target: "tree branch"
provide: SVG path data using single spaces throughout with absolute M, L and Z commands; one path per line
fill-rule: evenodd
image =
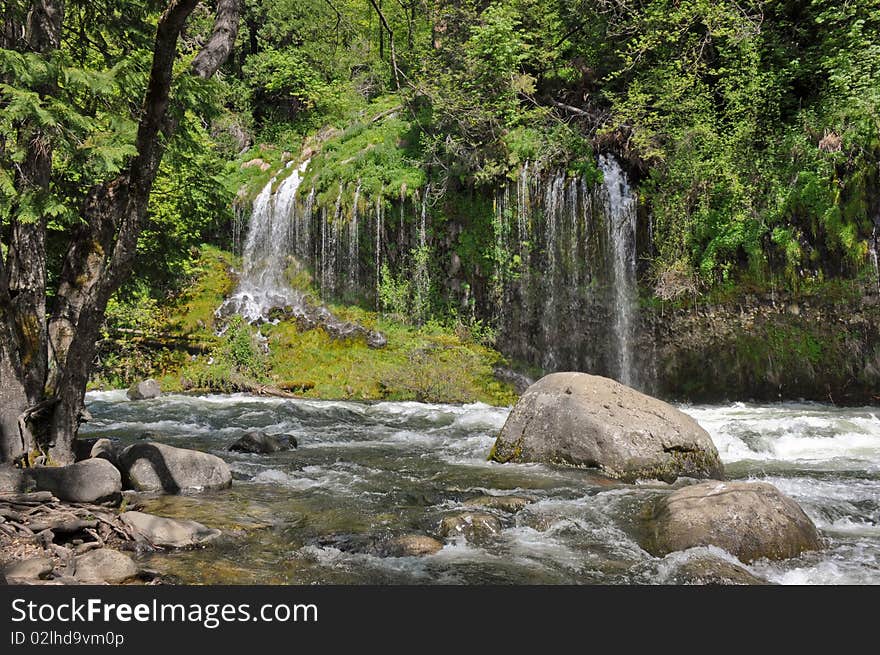
M 227 59 L 231 52 L 237 37 L 239 22 L 240 0 L 218 0 L 215 21 L 211 36 L 208 42 L 194 59 L 192 66 L 192 73 L 204 79 L 211 77 Z

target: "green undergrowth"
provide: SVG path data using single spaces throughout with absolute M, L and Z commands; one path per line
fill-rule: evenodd
M 493 378 L 493 367 L 503 359 L 497 352 L 479 344 L 467 341 L 448 328 L 433 324 L 418 327 L 384 318 L 379 314 L 352 307 L 332 306 L 332 310 L 339 317 L 381 332 L 387 337 L 388 344 L 382 349 L 369 348 L 363 339 L 342 341 L 333 339 L 322 329 L 301 331 L 291 322 L 263 326 L 263 332 L 268 336 L 271 377 L 274 385 L 301 392 L 308 397 L 325 398 L 380 399 L 462 403 L 478 401 L 505 406 L 515 401 L 513 389 Z
M 241 263 L 238 258 L 213 246 L 205 245 L 200 248 L 200 255 L 192 275 L 192 280 L 172 302 L 169 306 L 164 321 L 165 331 L 170 334 L 213 343 L 216 328 L 214 312 L 234 289 L 235 281 L 231 273 Z
M 156 332 L 170 342 L 167 348 L 153 349 L 134 347 L 132 339 L 122 341 L 115 350 L 123 354 L 113 375 L 102 365 L 93 381 L 92 388 L 124 387 L 136 379 L 153 375 L 165 391 L 220 392 L 253 391 L 265 386 L 281 389 L 309 398 L 375 400 L 379 399 L 461 403 L 474 402 L 508 406 L 517 399 L 512 387 L 495 379 L 492 368 L 504 362 L 500 354 L 479 342 L 472 332 L 434 323 L 418 326 L 354 306 L 330 305 L 335 316 L 384 333 L 388 345 L 379 349 L 369 348 L 363 338 L 336 340 L 321 328 L 301 330 L 293 320 L 253 327 L 236 318 L 229 322 L 222 336 L 215 336 L 220 323 L 213 313 L 234 288 L 235 280 L 231 272 L 238 262 L 231 254 L 205 245 L 195 266 L 193 278 L 162 312 Z M 197 347 L 201 351 L 193 354 L 176 350 L 172 341 Z M 303 274 L 294 282 L 307 287 L 310 278 Z

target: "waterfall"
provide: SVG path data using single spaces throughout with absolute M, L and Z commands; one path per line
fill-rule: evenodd
M 604 177 L 602 188 L 605 205 L 608 236 L 611 247 L 613 277 L 612 292 L 614 318 L 612 327 L 616 346 L 616 377 L 621 383 L 631 386 L 638 384 L 633 365 L 633 331 L 637 306 L 636 267 L 636 235 L 637 203 L 624 172 L 613 156 L 602 155 L 599 159 L 599 165 Z
M 316 193 L 314 186 L 308 195 L 301 212 L 296 210 L 294 217 L 294 251 L 297 257 L 302 262 L 308 266 L 312 266 L 315 260 L 311 240 L 311 229 Z
M 878 245 L 880 245 L 880 234 L 878 234 L 878 230 L 877 219 L 875 219 L 875 223 L 872 234 L 871 240 L 868 246 L 868 252 L 872 265 L 874 273 L 874 280 L 876 281 L 879 291 L 880 289 L 880 261 L 878 261 Z
M 519 264 L 505 267 L 496 265 L 492 289 L 486 290 L 498 332 L 498 345 L 505 354 L 548 370 L 579 370 L 613 377 L 629 385 L 639 385 L 634 350 L 637 321 L 636 250 L 637 201 L 623 170 L 611 156 L 602 156 L 598 163 L 604 182 L 597 184 L 585 176 L 573 176 L 562 170 L 542 170 L 538 162 L 525 162 L 514 180 L 497 191 L 494 201 L 494 251 Z
M 286 277 L 287 259 L 291 245 L 291 215 L 296 209 L 295 198 L 309 160 L 305 159 L 279 186 L 276 192 L 272 192 L 278 176 L 273 177 L 265 186 L 253 202 L 250 221 L 242 255 L 242 269 L 237 289 L 218 310 L 218 314 L 225 315 L 237 313 L 251 323 L 266 317 L 272 308 L 296 304 L 300 296 L 290 287 Z
M 381 252 L 382 246 L 383 216 L 382 211 L 383 210 L 381 190 L 375 201 L 375 211 L 376 233 L 374 246 L 375 254 L 375 277 L 376 289 L 377 307 L 379 304 L 379 293 L 381 281 L 381 270 L 382 256 Z
M 420 322 L 426 320 L 429 301 L 430 285 L 430 274 L 428 268 L 428 258 L 426 222 L 427 217 L 428 199 L 430 192 L 430 183 L 424 190 L 421 201 L 420 216 L 418 235 L 418 249 L 414 252 L 413 273 L 414 305 L 413 309 L 416 319 Z
M 354 192 L 352 213 L 349 221 L 348 230 L 348 252 L 347 269 L 348 267 L 347 287 L 352 296 L 356 296 L 359 291 L 359 263 L 360 259 L 359 252 L 359 199 L 361 186 L 358 182 Z

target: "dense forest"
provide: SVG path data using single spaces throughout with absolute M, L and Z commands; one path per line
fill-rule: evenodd
M 594 279 L 570 261 L 588 257 L 574 247 L 565 263 L 522 228 L 503 227 L 503 191 L 519 184 L 597 184 L 602 178 L 601 157 L 613 157 L 634 189 L 638 205 L 638 302 L 645 306 L 765 292 L 798 294 L 843 280 L 876 285 L 877 227 L 880 223 L 880 4 L 876 0 L 828 1 L 513 0 L 490 2 L 431 0 L 249 0 L 206 3 L 148 0 L 31 2 L 12 0 L 3 3 L 0 42 L 0 225 L 5 329 L 25 346 L 3 358 L 15 369 L 39 362 L 26 381 L 30 421 L 40 412 L 55 412 L 55 430 L 75 432 L 83 402 L 72 394 L 65 418 L 41 403 L 67 385 L 83 389 L 102 337 L 167 333 L 171 321 L 195 352 L 211 351 L 244 377 L 266 379 L 265 353 L 248 340 L 251 328 L 235 322 L 218 345 L 213 311 L 227 293 L 257 192 L 294 171 L 284 164 L 309 161 L 297 201 L 343 220 L 375 211 L 375 245 L 351 227 L 352 284 L 327 283 L 325 270 L 300 270 L 303 285 L 351 308 L 374 309 L 425 329 L 454 329 L 470 344 L 505 347 L 498 307 L 515 304 L 503 287 L 512 279 L 551 268 L 582 292 Z M 163 356 L 117 341 L 109 354 L 98 352 L 104 383 L 123 383 L 169 365 Z M 850 344 L 796 331 L 793 355 L 816 370 Z M 586 360 L 580 351 L 563 358 L 532 356 L 526 344 L 506 352 L 544 370 Z M 198 370 L 189 375 L 190 386 L 235 390 L 227 375 Z M 776 331 L 747 344 L 752 361 L 766 359 L 760 348 L 793 335 Z M 183 294 L 189 304 L 170 318 L 168 306 Z M 530 292 L 559 298 L 556 287 Z M 185 315 L 202 302 L 205 316 Z M 525 261 L 540 246 L 545 259 Z M 90 328 L 74 339 L 78 322 Z M 6 417 L 11 431 L 21 416 Z
M 862 584 L 880 580 L 880 0 L 3 0 L 0 4 L 0 583 L 389 584 Z
M 398 123 L 383 125 L 370 154 L 331 175 L 397 196 L 403 183 L 412 191 L 430 182 L 443 191 L 495 185 L 528 159 L 549 167 L 592 167 L 593 152 L 612 150 L 625 158 L 654 217 L 653 282 L 673 273 L 710 285 L 738 276 L 784 276 L 793 284 L 811 277 L 853 274 L 866 265 L 878 209 L 878 111 L 880 48 L 876 38 L 880 9 L 876 2 L 464 2 L 357 2 L 269 0 L 243 3 L 239 40 L 217 79 L 198 86 L 179 76 L 173 92 L 182 116 L 151 197 L 149 223 L 140 243 L 139 278 L 159 286 L 177 278 L 193 246 L 209 239 L 221 244 L 229 236 L 236 181 L 227 164 L 244 151 L 269 146 L 295 152 L 303 139 L 329 127 L 370 129 L 370 107 L 401 105 Z M 115 174 L 131 152 L 154 26 L 164 2 L 66 2 L 60 48 L 49 57 L 19 51 L 15 33 L 5 34 L 3 100 L 2 221 L 49 216 L 50 239 L 65 240 L 64 230 L 79 219 L 87 189 Z M 46 131 L 53 145 L 53 168 L 48 188 L 22 194 L 16 176 L 27 138 L 22 123 Z M 181 61 L 189 57 L 212 20 L 209 8 L 198 6 L 179 45 Z M 4 26 L 24 25 L 28 2 L 4 2 Z M 45 84 L 56 86 L 60 93 L 46 95 Z

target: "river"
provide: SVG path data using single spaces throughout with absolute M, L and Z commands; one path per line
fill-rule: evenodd
M 639 516 L 647 500 L 669 491 L 664 484 L 612 485 L 588 471 L 487 462 L 487 455 L 510 410 L 478 404 L 460 406 L 396 402 L 373 403 L 270 399 L 245 395 L 167 396 L 148 401 L 128 402 L 123 391 L 89 392 L 86 403 L 94 419 L 82 428 L 82 436 L 104 436 L 131 443 L 148 430 L 156 441 L 213 452 L 229 462 L 236 478 L 231 489 L 196 495 L 145 497 L 146 512 L 196 520 L 225 531 L 220 541 L 203 550 L 141 555 L 144 565 L 184 584 L 673 584 L 679 566 L 708 549 L 697 549 L 657 559 L 638 546 Z M 735 405 L 681 406 L 711 434 L 731 479 L 767 480 L 795 499 L 815 522 L 829 547 L 785 562 L 759 562 L 748 567 L 755 575 L 780 584 L 880 584 L 880 408 L 839 408 L 818 404 Z M 453 538 L 436 554 L 425 557 L 382 557 L 370 545 L 395 534 L 434 534 L 443 516 L 462 509 L 465 500 L 482 494 L 522 496 L 534 501 L 515 515 L 501 514 L 502 532 L 476 544 Z M 250 428 L 294 435 L 300 443 L 296 450 L 268 455 L 230 453 L 226 446 Z

